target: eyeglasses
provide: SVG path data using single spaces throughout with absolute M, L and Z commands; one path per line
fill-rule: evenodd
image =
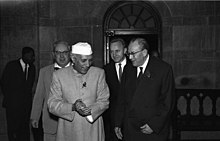
M 135 52 L 129 52 L 131 53 L 127 52 L 127 56 L 129 57 L 130 55 L 133 56 L 138 53 L 142 51 L 143 51 L 143 49 Z
M 63 55 L 61 54 L 65 55 L 68 55 L 69 51 L 61 51 L 63 52 L 59 51 L 55 51 L 55 54 L 58 55 Z

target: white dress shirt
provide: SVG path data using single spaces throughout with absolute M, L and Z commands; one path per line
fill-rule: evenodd
M 25 64 L 23 60 L 22 59 L 21 57 L 20 61 L 21 67 L 22 65 L 23 72 L 25 72 Z M 27 64 L 27 70 L 28 70 L 29 66 L 29 64 Z M 28 71 L 27 71 L 27 72 L 28 72 Z
M 59 66 L 55 61 L 54 66 L 54 68 L 61 68 L 63 67 Z M 67 67 L 71 65 L 70 61 L 65 67 Z
M 144 68 L 142 70 L 143 74 L 145 70 L 149 61 L 149 55 L 148 55 L 146 60 L 145 61 L 142 65 L 137 67 L 137 77 L 140 71 L 139 67 L 140 67 Z
M 119 73 L 119 64 L 121 64 L 122 72 L 123 72 L 125 66 L 127 61 L 125 57 L 123 61 L 119 63 L 115 63 L 116 70 L 118 78 L 118 80 L 120 80 L 119 76 L 120 78 Z

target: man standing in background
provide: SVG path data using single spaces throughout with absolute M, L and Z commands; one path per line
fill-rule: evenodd
M 53 54 L 54 63 L 45 67 L 41 68 L 40 70 L 36 91 L 34 97 L 31 114 L 31 123 L 34 129 L 39 127 L 39 121 L 42 113 L 43 132 L 44 134 L 44 141 L 55 141 L 56 137 L 58 117 L 50 113 L 49 112 L 47 106 L 47 102 L 49 95 L 51 82 L 52 80 L 52 75 L 55 70 L 62 68 L 67 67 L 71 65 L 70 60 L 70 47 L 68 43 L 64 41 L 56 41 L 53 45 L 53 51 L 52 56 Z
M 3 105 L 6 109 L 7 129 L 8 137 L 9 141 L 30 141 L 30 127 L 29 125 L 31 108 L 32 104 L 32 89 L 35 79 L 35 67 L 33 63 L 35 61 L 35 57 L 34 50 L 30 47 L 24 47 L 22 50 L 22 56 L 21 58 L 17 60 L 11 61 L 7 64 L 3 72 L 1 80 L 1 86 L 4 98 L 3 101 Z
M 127 48 L 125 47 L 125 43 L 123 39 L 121 38 L 115 38 L 110 41 L 110 54 L 112 61 L 104 67 L 106 74 L 106 81 L 109 87 L 110 93 L 109 105 L 109 109 L 106 110 L 103 115 L 105 128 L 105 133 L 106 137 L 105 141 L 118 141 L 114 131 L 114 113 L 117 99 L 119 92 L 120 84 L 122 77 L 123 71 L 126 65 L 131 65 L 126 58 L 125 53 L 126 55 Z

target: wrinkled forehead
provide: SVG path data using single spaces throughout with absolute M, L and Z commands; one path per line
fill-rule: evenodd
M 131 42 L 128 47 L 128 51 L 130 52 L 135 51 L 142 49 L 141 45 L 136 41 L 132 42 Z
M 74 54 L 76 57 L 77 58 L 83 60 L 90 60 L 94 57 L 91 55 L 86 55 Z
M 118 41 L 119 42 L 115 42 L 111 43 L 110 48 L 110 50 L 116 50 L 121 49 L 119 50 L 123 49 L 123 47 L 122 43 Z
M 23 55 L 26 57 L 31 57 L 35 55 L 33 51 L 31 51 L 26 53 Z
M 57 44 L 56 48 L 55 46 L 55 51 L 62 51 L 60 52 L 65 51 L 69 51 L 69 49 L 67 45 L 63 44 Z

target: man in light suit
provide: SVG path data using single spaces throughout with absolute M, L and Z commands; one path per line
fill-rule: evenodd
M 168 137 L 170 128 L 171 115 L 173 110 L 174 104 L 174 91 L 175 91 L 173 74 L 171 66 L 160 59 L 153 56 L 149 56 L 148 52 L 149 50 L 149 46 L 146 40 L 142 38 L 136 38 L 131 40 L 128 49 L 128 56 L 131 61 L 133 66 L 130 66 L 125 69 L 120 90 L 120 94 L 118 99 L 115 117 L 116 123 L 115 131 L 118 138 L 127 141 L 166 141 Z
M 72 46 L 71 58 L 73 65 L 66 68 L 61 69 L 52 74 L 53 76 L 50 93 L 48 101 L 48 107 L 50 112 L 58 116 L 59 118 L 58 128 L 56 141 L 104 141 L 104 128 L 103 124 L 102 113 L 108 108 L 109 100 L 108 102 L 109 95 L 109 91 L 108 86 L 105 80 L 105 74 L 103 69 L 97 67 L 91 66 L 93 57 L 91 45 L 85 42 L 80 42 Z
M 19 59 L 11 61 L 7 64 L 3 72 L 1 80 L 1 86 L 4 97 L 3 101 L 3 105 L 6 109 L 7 128 L 7 132 L 9 141 L 30 141 L 30 135 L 29 120 L 32 103 L 32 90 L 35 79 L 35 67 L 33 63 L 35 59 L 35 57 L 34 50 L 30 47 L 24 47 L 22 50 L 22 57 Z
M 118 93 L 122 76 L 123 74 L 124 67 L 127 65 L 131 65 L 131 63 L 126 59 L 126 55 L 127 48 L 125 47 L 125 43 L 123 39 L 121 38 L 115 38 L 110 41 L 110 51 L 111 59 L 110 63 L 105 66 L 104 67 L 106 75 L 106 81 L 109 87 L 110 93 L 110 97 L 109 101 L 110 101 L 109 105 L 109 109 L 106 110 L 103 115 L 104 120 L 105 132 L 106 137 L 105 141 L 118 141 L 114 131 L 114 115 L 115 107 L 117 99 L 119 93 Z
M 40 71 L 36 90 L 34 98 L 33 103 L 31 114 L 31 121 L 32 125 L 35 129 L 39 127 L 39 121 L 42 113 L 43 132 L 44 134 L 44 141 L 55 141 L 56 137 L 57 127 L 57 122 L 58 118 L 54 115 L 49 113 L 47 106 L 47 102 L 49 95 L 50 87 L 52 79 L 52 76 L 53 72 L 60 68 L 62 68 L 70 66 L 70 47 L 67 42 L 63 41 L 56 41 L 53 45 L 53 51 L 52 56 L 53 54 L 54 63 L 48 66 L 41 68 Z

